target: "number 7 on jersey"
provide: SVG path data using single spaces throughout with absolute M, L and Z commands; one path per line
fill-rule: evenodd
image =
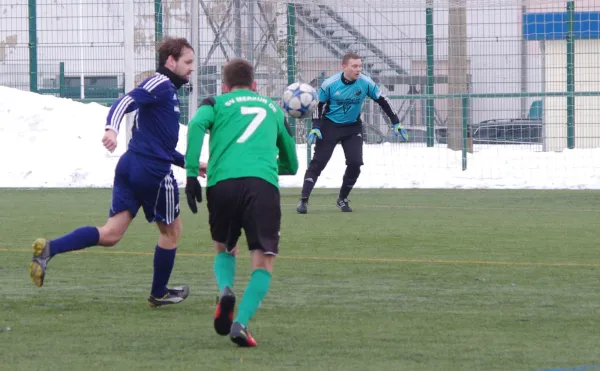
M 254 132 L 262 122 L 263 122 L 267 115 L 266 109 L 259 107 L 253 107 L 241 106 L 241 114 L 244 115 L 255 115 L 255 116 L 242 134 L 237 141 L 237 143 L 242 143 L 246 141 Z

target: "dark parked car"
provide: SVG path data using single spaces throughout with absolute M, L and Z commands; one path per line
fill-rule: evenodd
M 483 121 L 470 127 L 469 132 L 474 144 L 533 144 L 542 142 L 543 131 L 542 127 L 543 101 L 541 100 L 532 101 L 527 118 L 501 119 L 495 119 Z
M 529 119 L 497 119 L 491 120 L 483 121 L 471 127 L 471 136 L 474 144 L 530 144 L 541 143 L 542 139 L 542 121 Z

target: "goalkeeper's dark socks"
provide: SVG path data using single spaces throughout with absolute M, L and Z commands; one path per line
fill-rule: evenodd
M 238 322 L 247 327 L 248 322 L 253 316 L 257 310 L 261 302 L 266 295 L 269 289 L 272 276 L 270 272 L 264 269 L 257 269 L 252 272 L 250 280 L 246 289 L 243 294 L 242 300 L 238 309 L 237 317 L 235 318 L 235 322 Z
M 311 176 L 307 174 L 305 177 L 301 194 L 301 198 L 304 199 L 308 199 L 316 183 L 316 177 L 312 176 Z
M 343 200 L 348 198 L 348 197 L 354 186 L 355 185 L 351 185 L 343 184 L 340 190 L 338 198 Z
M 165 296 L 167 292 L 167 286 L 174 264 L 177 249 L 164 249 L 157 245 L 155 249 L 154 260 L 154 271 L 151 294 L 154 298 L 161 298 Z
M 84 249 L 85 248 L 98 245 L 100 236 L 97 227 L 85 226 L 72 231 L 72 232 L 56 239 L 50 241 L 50 255 L 51 257 L 57 254 Z
M 233 288 L 236 268 L 236 257 L 233 255 L 226 252 L 219 252 L 215 258 L 213 267 L 216 280 L 219 289 L 219 293 L 222 293 L 225 287 Z

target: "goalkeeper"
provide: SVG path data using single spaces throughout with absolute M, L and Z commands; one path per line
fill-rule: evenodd
M 388 100 L 380 91 L 379 87 L 367 76 L 361 73 L 362 67 L 361 57 L 354 53 L 348 53 L 343 57 L 342 64 L 343 72 L 335 74 L 324 81 L 319 90 L 319 104 L 313 119 L 313 127 L 308 136 L 309 145 L 316 141 L 313 157 L 305 173 L 300 202 L 297 207 L 297 212 L 303 214 L 307 213 L 309 197 L 319 176 L 329 161 L 337 144 L 341 143 L 346 159 L 346 168 L 336 205 L 343 212 L 351 212 L 348 197 L 358 178 L 363 161 L 363 153 L 362 122 L 360 118 L 362 104 L 367 96 L 377 102 L 388 116 L 393 124 L 394 136 L 400 135 L 404 141 L 408 140 L 406 131 L 399 122 L 397 115 L 393 111 Z
M 202 201 L 202 192 L 198 178 L 200 166 L 199 160 L 205 132 L 210 130 L 209 152 L 206 195 L 210 229 L 216 252 L 214 271 L 220 293 L 214 318 L 214 330 L 221 335 L 229 335 L 231 340 L 240 346 L 257 346 L 247 327 L 249 322 L 269 290 L 275 258 L 279 250 L 279 235 L 281 219 L 279 184 L 278 175 L 294 175 L 299 168 L 294 139 L 286 125 L 283 111 L 269 99 L 257 94 L 253 65 L 242 59 L 232 59 L 223 68 L 223 95 L 205 99 L 189 124 L 185 162 L 187 171 L 186 194 L 191 211 L 197 213 L 197 201 Z M 236 299 L 233 291 L 236 263 L 235 249 L 243 228 L 251 254 L 252 274 L 244 292 L 235 320 L 233 316 Z

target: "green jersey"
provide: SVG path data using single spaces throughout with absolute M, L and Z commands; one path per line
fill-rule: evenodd
M 227 179 L 246 177 L 258 177 L 279 188 L 279 175 L 295 175 L 298 169 L 298 162 L 294 138 L 288 130 L 282 109 L 269 99 L 249 90 L 241 89 L 222 95 L 205 99 L 188 125 L 187 146 L 185 161 L 187 177 L 195 177 L 199 175 L 199 159 L 205 134 L 209 131 L 209 158 L 207 170 L 207 187 Z

